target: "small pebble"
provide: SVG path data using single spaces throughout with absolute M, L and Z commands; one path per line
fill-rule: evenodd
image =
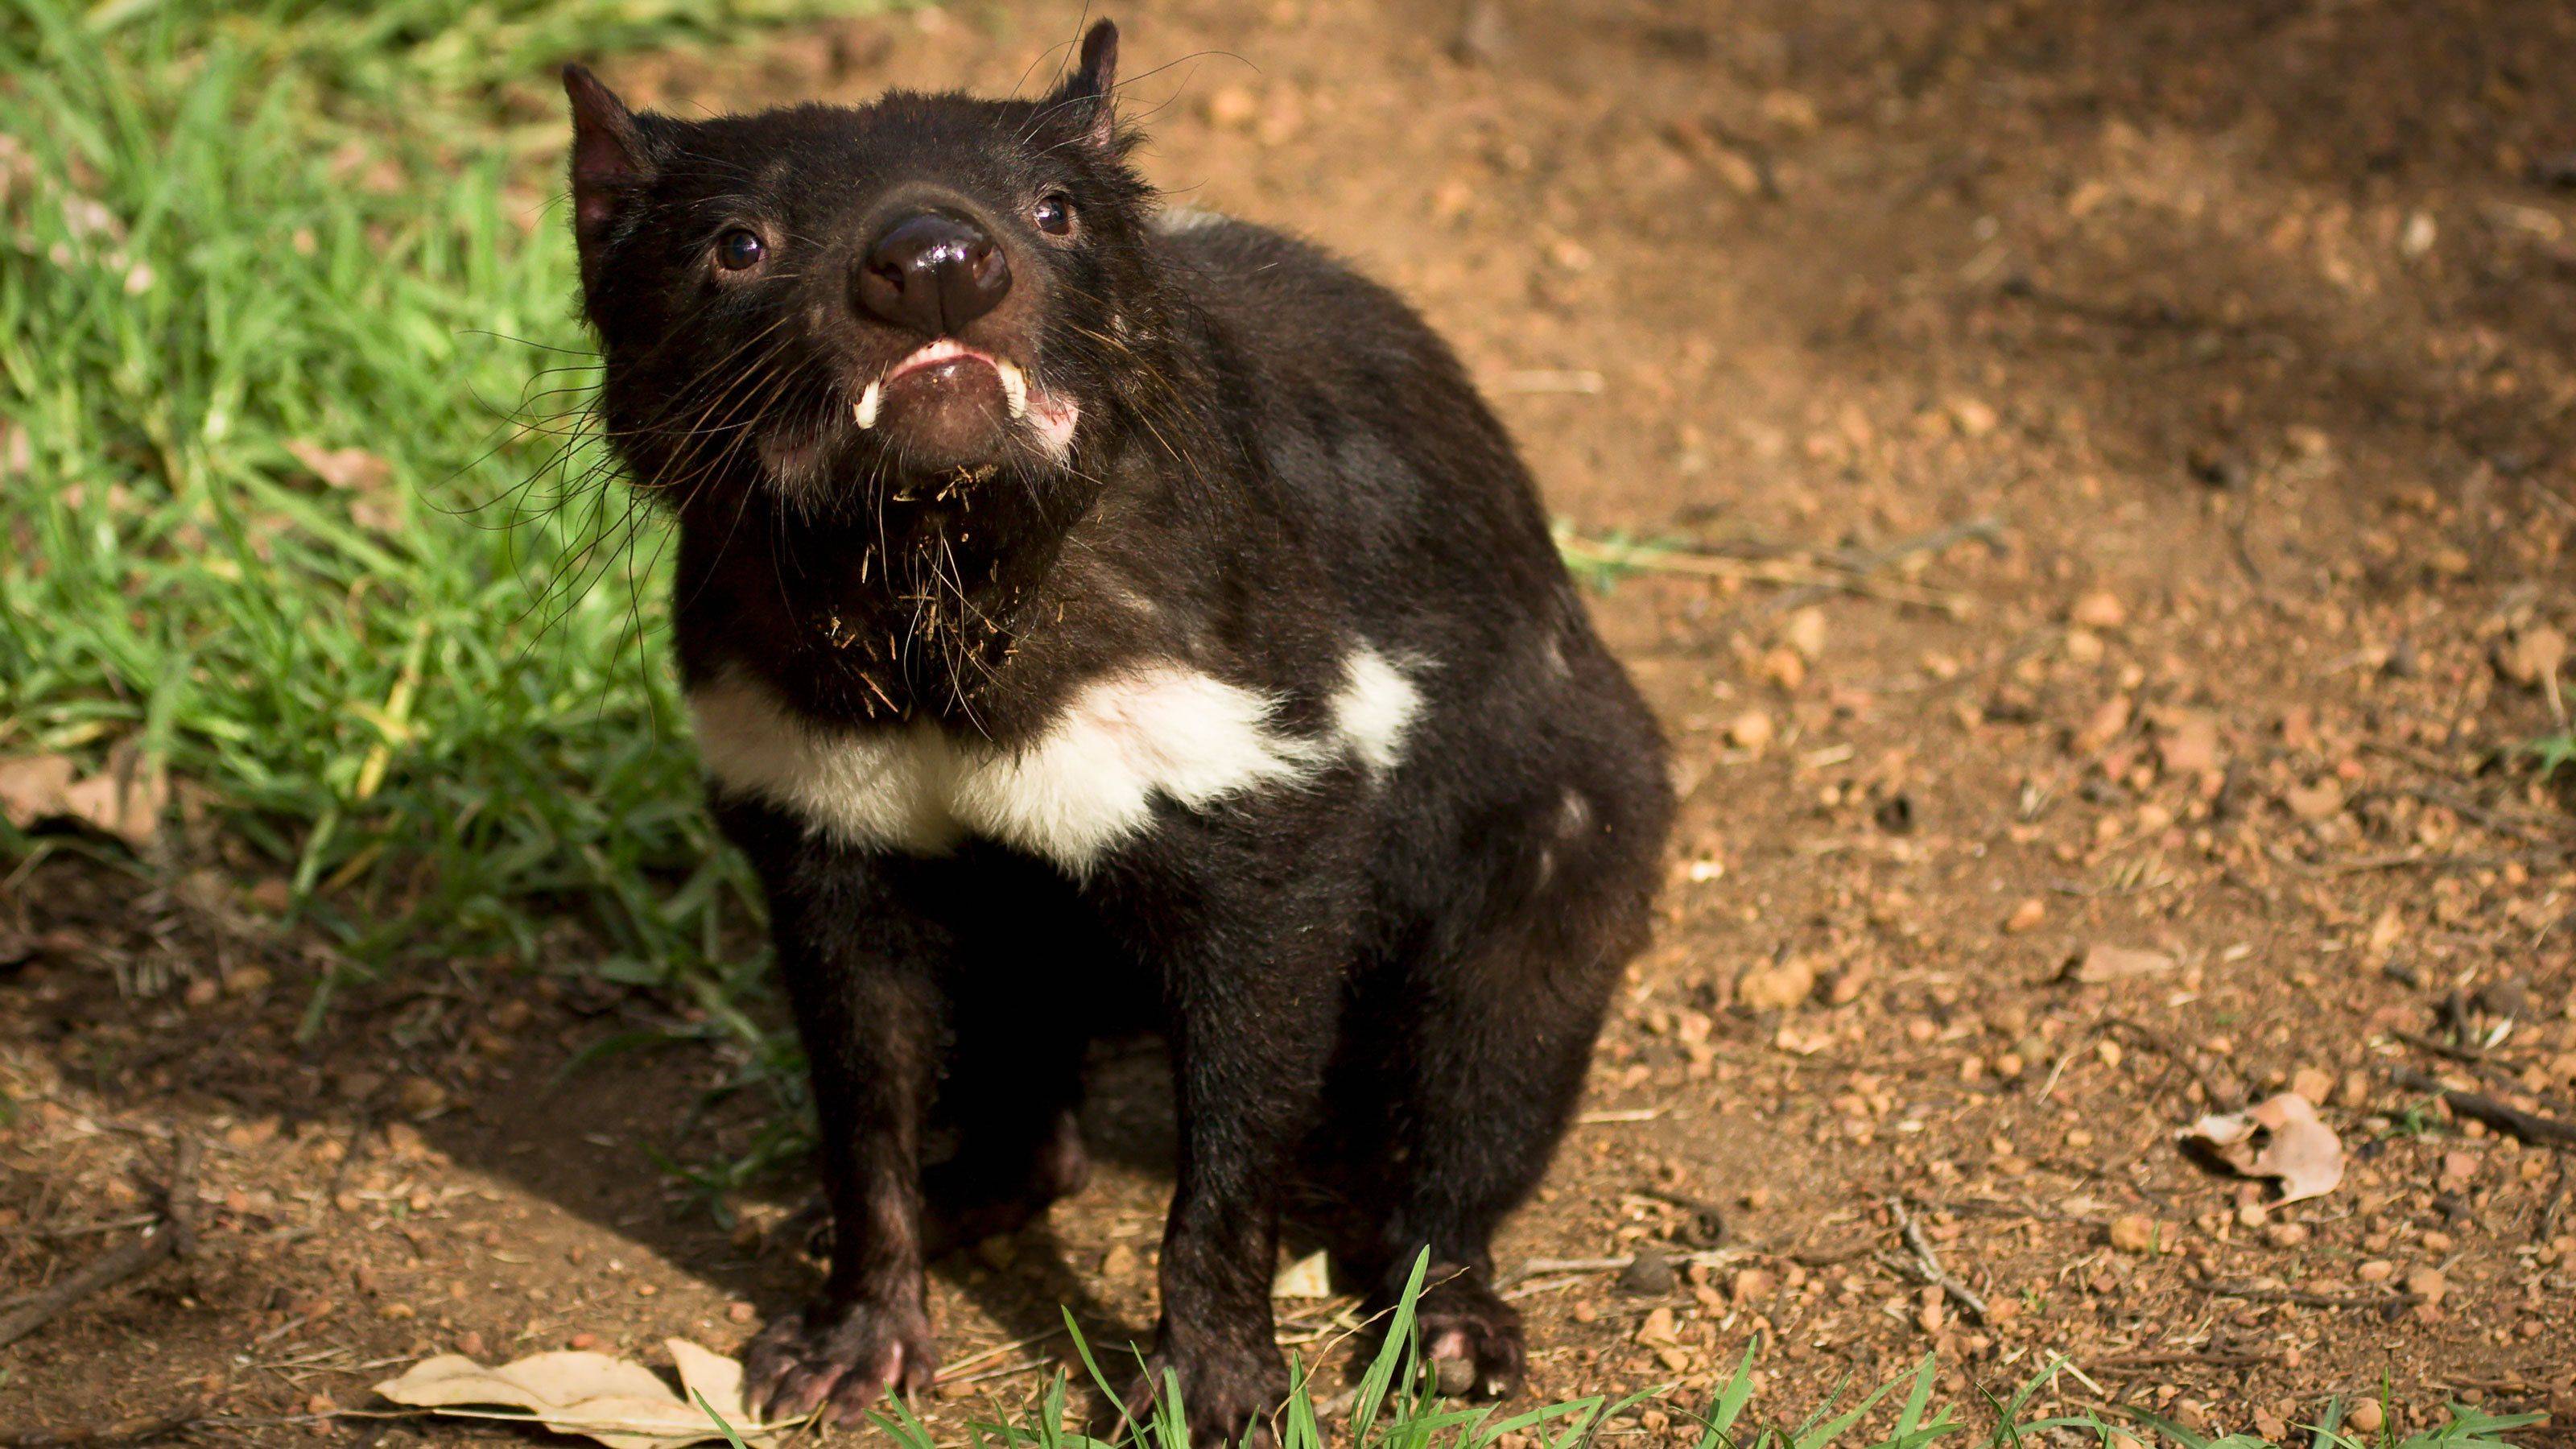
M 1617 1284 L 1623 1291 L 1643 1296 L 1660 1296 L 1672 1293 L 1678 1276 L 1669 1258 L 1652 1243 L 1639 1243 L 1630 1262 L 1620 1273 Z

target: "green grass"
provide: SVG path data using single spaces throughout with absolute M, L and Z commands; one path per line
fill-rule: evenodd
M 2113 1403 L 2080 1412 L 2042 1413 L 2031 1408 L 2062 1374 L 2053 1364 L 1997 1391 L 1980 1386 L 1972 1405 L 1935 1403 L 1940 1368 L 1934 1358 L 1848 1403 L 1838 1389 L 1795 1411 L 1755 1405 L 1759 1343 L 1748 1343 L 1731 1375 L 1706 1403 L 1684 1404 L 1665 1385 L 1619 1396 L 1599 1394 L 1542 1406 L 1462 1405 L 1439 1398 L 1410 1331 L 1410 1292 L 1382 1346 L 1351 1393 L 1318 1404 L 1322 1386 L 1298 1371 L 1289 1401 L 1273 1422 L 1278 1449 L 1491 1449 L 1512 1444 L 1537 1449 L 1585 1449 L 1605 1442 L 1687 1446 L 1691 1449 L 1921 1449 L 1946 1442 L 1958 1449 L 2019 1449 L 2025 1445 L 2178 1446 L 2182 1449 L 2263 1449 L 2270 1442 L 2243 1428 L 2196 1432 L 2151 1411 Z M 1179 1400 L 1168 1388 L 1146 1420 L 1106 1441 L 1065 1426 L 1074 1420 L 1067 1377 L 1060 1372 L 1031 1405 L 967 1426 L 964 1442 L 978 1449 L 1190 1449 Z M 2469 1405 L 2447 1405 L 2436 1426 L 2402 1436 L 2389 1426 L 2365 1435 L 2345 1427 L 2352 1402 L 2339 1397 L 2322 1402 L 2312 1420 L 2290 1427 L 2284 1442 L 2306 1449 L 2509 1449 L 2508 1433 L 2544 1422 L 2541 1415 L 2493 1415 Z M 950 1449 L 895 1399 L 872 1422 L 902 1449 Z M 1118 1391 L 1075 1327 L 1073 1337 L 1086 1371 L 1105 1401 Z
M 661 648 L 660 531 L 636 515 L 575 431 L 590 375 L 554 178 L 561 139 L 548 69 L 566 55 L 730 37 L 820 8 L 806 0 L 418 0 L 382 6 L 22 1 L 0 19 L 0 756 L 66 753 L 93 769 L 120 748 L 167 767 L 207 823 L 165 830 L 148 861 L 81 837 L 0 832 L 0 858 L 76 849 L 144 875 L 197 866 L 289 884 L 292 917 L 335 941 L 351 972 L 454 966 L 585 971 L 679 995 L 747 1055 L 748 1076 L 791 1094 L 799 1074 L 736 1008 L 760 967 L 748 881 L 704 819 Z M 1335 1442 L 1371 1446 L 1593 1442 L 1655 1403 L 1702 1446 L 2006 1444 L 2044 1428 L 2201 1442 L 2143 1418 L 2019 1419 L 2045 1378 L 1963 1410 L 1931 1407 L 1932 1365 L 1850 1407 L 1766 1420 L 1752 1408 L 1752 1355 L 1710 1405 L 1592 1398 L 1518 1411 L 1452 1409 L 1431 1398 L 1398 1330 L 1334 1428 Z M 979 1429 L 982 1443 L 1068 1445 L 1061 1378 L 1032 1409 Z M 714 1196 L 796 1146 L 794 1111 L 742 1162 L 681 1170 Z M 2462 1411 L 2406 1449 L 2493 1445 L 2514 1422 Z M 1284 1435 L 1294 1449 L 1319 1443 L 1325 1414 L 1302 1386 Z M 1623 550 L 1596 561 L 1601 583 L 1636 565 Z M 893 1438 L 927 1446 L 919 1424 L 895 1417 Z M 316 990 L 307 1023 L 327 1013 L 336 976 Z M 1143 1437 L 1171 1446 L 1168 1411 Z
M 590 374 L 553 178 L 556 138 L 507 125 L 499 99 L 584 41 L 681 39 L 726 10 L 649 0 L 249 8 L 125 4 L 80 11 L 38 0 L 0 26 L 0 133 L 15 138 L 0 254 L 0 400 L 22 468 L 0 499 L 0 754 L 69 752 L 92 761 L 128 741 L 196 790 L 216 819 L 223 867 L 291 881 L 297 910 L 369 967 L 407 957 L 558 959 L 562 923 L 576 923 L 596 969 L 647 985 L 739 971 L 745 878 L 713 845 L 659 652 L 658 532 L 601 473 L 596 452 L 569 439 Z M 358 487 L 332 486 L 302 461 L 317 449 L 357 449 Z
M 2545 781 L 2554 779 L 2560 769 L 2576 764 L 2576 731 L 2563 730 L 2556 733 L 2533 740 L 2523 747 L 2522 753 L 2530 758 L 2538 777 Z
M 1847 1402 L 1839 1386 L 1794 1411 L 1756 1405 L 1759 1337 L 1747 1342 L 1731 1374 L 1705 1403 L 1684 1404 L 1667 1384 L 1618 1396 L 1600 1394 L 1534 1407 L 1459 1404 L 1441 1399 L 1421 1358 L 1413 1315 L 1428 1264 L 1419 1260 L 1377 1350 L 1347 1393 L 1321 1398 L 1331 1387 L 1292 1362 L 1292 1391 L 1271 1425 L 1279 1449 L 1589 1449 L 1606 1441 L 1686 1446 L 1690 1449 L 1923 1449 L 1946 1441 L 1954 1449 L 2023 1449 L 2024 1445 L 2178 1446 L 2182 1449 L 2265 1449 L 2270 1442 L 2241 1427 L 2197 1432 L 2153 1411 L 2111 1402 L 2073 1413 L 2034 1410 L 2066 1382 L 2091 1384 L 2078 1370 L 2052 1359 L 2015 1384 L 1975 1385 L 1972 1404 L 1935 1403 L 1941 1368 L 1928 1354 L 1911 1371 Z M 901 1449 L 1191 1449 L 1181 1401 L 1168 1378 L 1150 1413 L 1105 1439 L 1069 1426 L 1086 1419 L 1073 1401 L 1070 1376 L 1059 1371 L 1032 1401 L 966 1424 L 963 1440 L 942 1441 L 899 1400 L 889 1396 L 870 1421 Z M 2507 1433 L 2544 1422 L 2541 1415 L 2493 1415 L 2470 1405 L 2446 1405 L 2436 1426 L 2401 1436 L 2389 1422 L 2395 1405 L 2382 1391 L 2382 1426 L 2369 1434 L 2349 1429 L 2346 1420 L 2359 1399 L 2328 1398 L 2309 1421 L 2289 1426 L 2284 1443 L 2306 1449 L 2511 1449 Z M 1103 1403 L 1118 1403 L 1144 1358 L 1104 1366 L 1069 1311 L 1065 1323 L 1088 1379 Z M 734 1449 L 745 1449 L 740 1434 L 700 1398 Z
M 1628 1439 L 1712 1449 L 1917 1449 L 1947 1440 L 1961 1449 L 2015 1449 L 2030 1443 L 2132 1444 L 2174 1444 L 2186 1449 L 2262 1449 L 2266 1441 L 2247 1430 L 2196 1432 L 2151 1411 L 2110 1403 L 2082 1412 L 2048 1414 L 2031 1408 L 2062 1379 L 2082 1380 L 2052 1363 L 1999 1390 L 1978 1385 L 1973 1405 L 1935 1404 L 1940 1365 L 1928 1354 L 1912 1371 L 1848 1402 L 1839 1388 L 1794 1411 L 1755 1406 L 1759 1339 L 1747 1343 L 1729 1377 L 1705 1404 L 1685 1404 L 1666 1385 L 1617 1396 L 1601 1394 L 1535 1407 L 1457 1404 L 1440 1399 L 1420 1358 L 1411 1312 L 1423 1278 L 1420 1264 L 1379 1349 L 1337 1415 L 1316 1401 L 1321 1386 L 1298 1369 L 1289 1401 L 1276 1420 L 1279 1449 L 1436 1449 L 1485 1449 L 1507 1443 L 1562 1449 Z M 2387 1427 L 2366 1436 L 2344 1428 L 2348 1401 L 2334 1397 L 2289 1436 L 2307 1449 L 2505 1449 L 2507 1432 L 2540 1423 L 2543 1415 L 2497 1416 L 2466 1405 L 2448 1405 L 2438 1426 L 2403 1437 Z M 972 1424 L 967 1441 L 980 1449 L 1033 1445 L 1043 1449 L 1089 1449 L 1100 1441 L 1068 1430 L 1068 1379 L 1058 1374 L 1034 1404 L 1004 1418 Z M 1145 1449 L 1189 1449 L 1177 1396 L 1166 1392 L 1152 1417 L 1119 1441 Z M 892 1400 L 874 1422 L 903 1449 L 943 1449 L 919 1421 Z M 1106 1399 L 1118 1391 L 1068 1315 L 1075 1346 L 1093 1384 Z

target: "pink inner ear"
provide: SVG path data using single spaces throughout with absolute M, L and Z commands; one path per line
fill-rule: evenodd
M 576 233 L 587 240 L 614 216 L 619 200 L 618 191 L 643 179 L 648 172 L 632 112 L 615 95 L 584 68 L 574 65 L 565 68 L 564 81 L 571 107 L 574 136 L 570 163 Z
M 611 220 L 619 206 L 618 192 L 642 179 L 644 170 L 630 148 L 630 139 L 608 125 L 577 116 L 572 168 L 572 184 L 575 225 L 582 235 L 592 234 Z
M 1114 23 L 1104 20 L 1094 24 L 1084 38 L 1080 59 L 1080 73 L 1086 88 L 1105 99 L 1114 87 L 1117 56 L 1118 33 Z

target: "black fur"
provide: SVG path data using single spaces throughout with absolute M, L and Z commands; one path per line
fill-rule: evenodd
M 608 366 L 599 408 L 634 481 L 678 516 L 677 649 L 688 683 L 754 678 L 811 721 L 848 731 L 937 729 L 1010 748 L 1041 737 L 1076 687 L 1141 660 L 1169 661 L 1277 700 L 1278 728 L 1317 737 L 1356 646 L 1406 662 L 1423 707 L 1392 770 L 1338 758 L 1313 777 L 1190 811 L 1162 798 L 1146 827 L 1079 874 L 982 839 L 933 855 L 842 845 L 771 803 L 715 787 L 717 814 L 767 883 L 781 971 L 813 1069 L 824 1186 L 838 1225 L 829 1278 L 813 1305 L 765 1330 L 749 1363 L 759 1402 L 853 1413 L 888 1387 L 920 1389 L 935 1367 L 921 1274 L 941 1235 L 1007 1229 L 1082 1181 L 1074 1118 L 1085 1037 L 1147 1020 L 1171 1042 L 1182 1151 L 1161 1261 L 1160 1367 L 1176 1370 L 1196 1436 L 1233 1438 L 1276 1406 L 1286 1386 L 1268 1299 L 1282 1198 L 1295 1180 L 1340 1204 L 1337 1262 L 1385 1295 L 1427 1249 L 1437 1285 L 1421 1307 L 1425 1340 L 1490 1393 L 1516 1384 L 1525 1358 L 1516 1314 L 1493 1292 L 1490 1235 L 1541 1174 L 1574 1104 L 1610 987 L 1642 937 L 1671 807 L 1656 727 L 1586 620 L 1516 452 L 1447 349 L 1399 300 L 1303 244 L 1237 221 L 1162 226 L 1111 110 L 1115 33 L 1099 25 L 1069 80 L 1036 102 L 897 93 L 858 110 L 810 106 L 698 122 L 629 112 L 584 71 L 567 73 L 575 116 L 574 194 L 587 302 Z M 971 365 L 954 392 L 918 387 L 875 428 L 852 424 L 865 382 L 923 342 L 853 306 L 850 274 L 888 218 L 928 204 L 968 217 L 995 236 L 1014 276 L 1008 296 L 960 340 L 1026 367 L 1033 388 L 1079 412 L 1067 447 L 1010 420 Z M 924 1170 L 922 1140 L 933 1110 L 958 1126 L 959 1156 Z M 730 230 L 752 230 L 761 262 L 735 273 L 713 260 Z M 1032 222 L 1040 198 L 1066 199 L 1078 224 L 1061 237 Z

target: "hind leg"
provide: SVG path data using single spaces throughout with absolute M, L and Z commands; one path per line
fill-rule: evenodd
M 1399 1048 L 1378 1057 L 1387 1069 L 1352 1084 L 1373 1097 L 1380 1128 L 1354 1175 L 1379 1174 L 1372 1231 L 1343 1247 L 1344 1264 L 1369 1287 L 1377 1308 L 1396 1301 L 1418 1259 L 1428 1254 L 1425 1289 L 1417 1305 L 1418 1332 L 1446 1392 L 1500 1397 L 1516 1390 L 1527 1365 L 1520 1316 L 1496 1291 L 1491 1244 L 1496 1229 L 1542 1178 L 1581 1089 L 1600 1016 L 1601 993 L 1591 980 L 1570 981 L 1540 953 L 1538 940 L 1493 946 L 1473 966 L 1412 987 Z M 1607 973 L 1594 968 L 1573 973 L 1587 978 Z
M 1340 1168 L 1345 1181 L 1375 1182 L 1375 1233 L 1344 1258 L 1382 1302 L 1394 1300 L 1419 1256 L 1430 1259 L 1416 1321 L 1445 1390 L 1499 1396 L 1515 1390 L 1527 1365 L 1520 1316 L 1496 1291 L 1491 1245 L 1494 1232 L 1542 1178 L 1581 1094 L 1594 1041 L 1621 966 L 1643 943 L 1663 828 L 1661 781 L 1648 779 L 1551 802 L 1536 825 L 1486 863 L 1489 896 L 1452 895 L 1447 909 L 1474 913 L 1436 928 L 1430 938 L 1461 942 L 1451 954 L 1382 963 L 1355 1014 L 1365 1036 L 1335 1099 L 1352 1150 Z
M 957 1136 L 957 1155 L 923 1170 L 926 1257 L 935 1258 L 988 1237 L 1013 1232 L 1041 1214 L 1056 1200 L 1080 1191 L 1090 1176 L 1077 1118 L 1084 1037 L 1058 1024 L 1052 1033 L 1022 1029 L 1024 1020 L 966 1025 L 940 1091 L 939 1114 Z M 1005 1007 L 1014 1019 L 1025 1014 Z
M 955 1154 L 922 1170 L 926 1254 L 933 1258 L 997 1234 L 1013 1232 L 1086 1183 L 1090 1168 L 1078 1122 L 1084 1060 L 1095 1023 L 1091 1007 L 1067 983 L 1100 981 L 1085 932 L 1057 882 L 1041 877 L 1009 881 L 1009 894 L 1021 907 L 1004 917 L 990 912 L 960 932 L 959 969 L 947 982 L 949 1034 L 933 1111 L 956 1141 Z

